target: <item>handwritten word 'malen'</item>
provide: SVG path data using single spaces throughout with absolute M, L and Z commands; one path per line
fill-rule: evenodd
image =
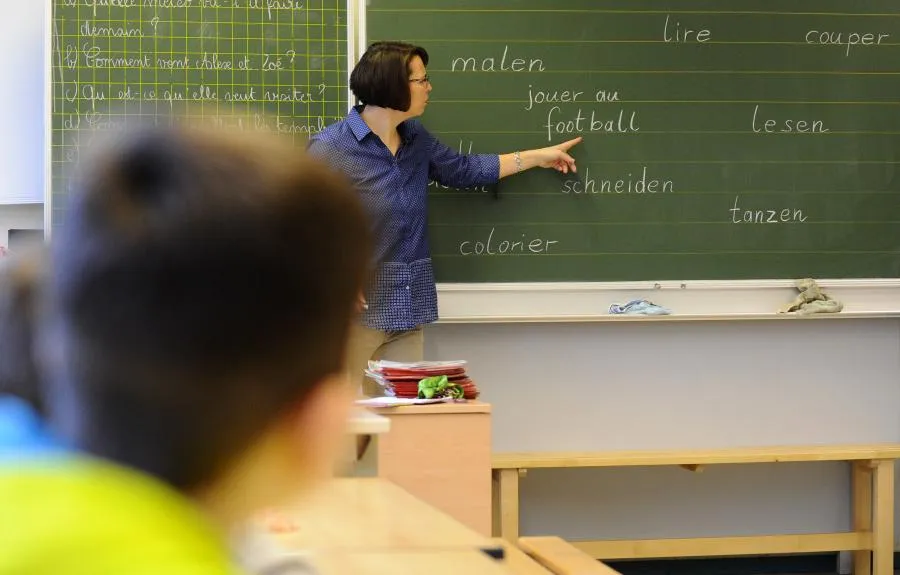
M 463 71 L 492 72 L 502 71 L 509 72 L 531 72 L 536 71 L 541 72 L 546 71 L 543 60 L 535 58 L 529 58 L 527 61 L 522 58 L 509 58 L 509 46 L 505 46 L 498 63 L 494 57 L 488 57 L 480 59 L 473 57 L 456 57 L 451 59 L 451 72 Z

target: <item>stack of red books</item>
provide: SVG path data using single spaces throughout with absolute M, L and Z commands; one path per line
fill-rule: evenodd
M 369 361 L 369 367 L 365 374 L 384 388 L 386 395 L 401 398 L 417 398 L 419 389 L 419 382 L 423 379 L 438 376 L 447 376 L 449 382 L 462 390 L 464 400 L 476 399 L 480 394 L 475 384 L 466 374 L 466 362 L 462 360 L 454 361 L 431 361 L 411 363 L 383 361 Z

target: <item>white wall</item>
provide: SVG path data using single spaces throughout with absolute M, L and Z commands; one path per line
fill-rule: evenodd
M 0 133 L 0 246 L 8 245 L 8 230 L 12 228 L 43 229 L 44 161 L 45 140 L 44 135 L 45 120 L 44 93 L 46 72 L 44 61 L 44 0 L 14 1 L 7 6 L 7 17 L 0 19 L 0 69 L 9 80 L 4 79 L 4 89 L 0 91 L 0 110 L 4 111 Z
M 25 205 L 0 205 L 0 246 L 8 246 L 8 229 L 43 229 L 43 208 L 42 204 L 27 204 Z
M 5 14 L 0 20 L 0 68 L 4 77 L 0 91 L 0 108 L 2 115 L 0 122 L 0 204 L 15 203 L 39 203 L 43 201 L 44 103 L 45 76 L 43 15 L 44 0 L 8 0 L 3 3 Z
M 494 404 L 494 446 L 497 451 L 684 448 L 708 448 L 786 443 L 802 444 L 900 441 L 900 319 L 799 322 L 701 322 L 496 325 L 435 325 L 426 331 L 427 356 L 431 359 L 469 359 L 471 374 L 483 392 L 483 399 Z M 849 471 L 840 464 L 781 464 L 777 465 L 712 467 L 699 474 L 668 468 L 613 470 L 533 470 L 521 481 L 522 529 L 525 534 L 558 534 L 575 539 L 701 536 L 815 532 L 849 529 Z

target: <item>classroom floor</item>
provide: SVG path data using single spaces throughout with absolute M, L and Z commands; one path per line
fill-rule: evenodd
M 623 575 L 839 575 L 836 570 L 820 570 L 774 571 L 770 569 L 762 568 L 758 570 L 750 568 L 719 565 L 696 569 L 661 565 L 653 566 L 643 565 L 637 568 L 621 564 L 613 566 Z M 893 573 L 896 575 L 900 575 L 900 568 Z

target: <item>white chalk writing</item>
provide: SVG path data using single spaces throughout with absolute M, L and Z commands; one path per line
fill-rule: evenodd
M 671 22 L 671 17 L 667 14 L 663 28 L 663 38 L 666 43 L 687 43 L 692 42 L 703 43 L 708 42 L 711 38 L 711 33 L 709 29 L 701 29 L 695 30 L 682 25 L 678 20 Z
M 529 237 L 524 233 L 501 239 L 495 238 L 496 228 L 492 228 L 484 240 L 467 240 L 459 243 L 459 254 L 465 256 L 486 256 L 520 254 L 549 254 L 552 246 L 559 242 L 555 240 L 550 240 L 538 237 Z
M 586 168 L 583 179 L 575 178 L 566 179 L 563 183 L 561 191 L 565 194 L 580 195 L 613 194 L 643 194 L 672 193 L 674 189 L 673 180 L 648 177 L 648 166 L 643 166 L 640 172 L 636 175 L 631 172 L 622 177 L 616 179 L 604 178 L 598 180 L 592 177 L 590 168 Z
M 599 132 L 609 134 L 635 133 L 640 130 L 637 121 L 637 113 L 623 108 L 616 113 L 609 114 L 599 113 L 595 110 L 591 110 L 589 115 L 585 116 L 581 108 L 577 109 L 574 115 L 570 114 L 564 115 L 562 109 L 558 106 L 553 106 L 548 111 L 545 126 L 548 141 L 553 141 L 556 135 L 568 135 L 587 132 Z
M 456 72 L 460 71 L 493 72 L 499 71 L 526 72 L 542 72 L 546 70 L 543 60 L 538 58 L 511 57 L 509 53 L 509 46 L 505 46 L 499 60 L 493 56 L 487 57 L 451 57 L 451 71 Z
M 731 222 L 735 224 L 771 224 L 802 223 L 808 220 L 801 209 L 793 208 L 773 208 L 771 207 L 746 209 L 740 206 L 740 196 L 735 196 L 733 207 L 728 210 L 731 215 Z
M 831 130 L 825 128 L 821 120 L 814 120 L 790 118 L 778 120 L 770 119 L 759 119 L 760 106 L 756 104 L 752 118 L 752 130 L 756 133 L 827 133 Z
M 849 57 L 852 47 L 857 46 L 874 46 L 881 45 L 884 40 L 891 35 L 887 33 L 857 32 L 840 32 L 811 30 L 806 33 L 804 39 L 807 44 L 828 45 L 839 46 L 843 48 L 845 57 Z

